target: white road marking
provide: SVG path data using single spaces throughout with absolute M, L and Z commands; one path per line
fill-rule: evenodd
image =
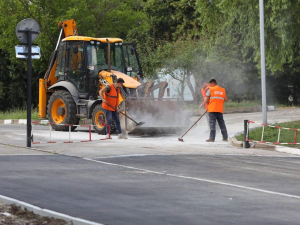
M 108 156 L 94 157 L 97 159 L 117 158 L 132 157 L 151 156 L 178 156 L 182 155 L 189 156 L 237 156 L 256 157 L 265 157 L 284 158 L 300 158 L 300 156 L 294 155 L 270 155 L 244 154 L 243 153 L 239 154 L 234 154 L 230 153 L 226 154 L 227 153 L 221 154 L 215 153 L 217 154 L 211 153 L 196 154 L 194 153 L 190 154 L 186 153 L 178 153 L 176 154 L 134 154 L 122 155 Z
M 17 153 L 19 154 L 15 153 L 17 154 L 0 154 L 0 156 L 40 156 L 49 155 L 53 155 L 53 153 L 50 153 L 46 154 L 48 153 L 33 154 L 27 154 Z
M 210 183 L 215 184 L 232 187 L 237 188 L 254 191 L 268 194 L 275 195 L 292 198 L 299 199 L 300 199 L 300 196 L 296 195 L 294 195 L 278 192 L 271 191 L 263 189 L 256 188 L 244 186 L 242 185 L 238 185 L 230 183 L 223 182 L 206 179 L 193 177 L 178 175 L 174 174 L 170 174 L 162 172 L 160 172 L 144 169 L 128 166 L 124 166 L 124 165 L 99 161 L 93 159 L 87 158 L 82 158 L 89 161 L 91 161 L 107 165 L 116 166 L 130 169 L 142 171 L 155 174 L 164 175 L 172 177 L 180 178 L 185 179 L 193 180 Z

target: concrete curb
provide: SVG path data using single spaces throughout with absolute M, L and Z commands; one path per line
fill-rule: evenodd
M 271 151 L 276 151 L 276 146 L 271 144 L 259 143 L 253 143 L 253 148 L 257 148 Z
M 0 124 L 27 124 L 27 119 L 8 119 L 6 120 L 0 120 Z M 47 124 L 48 122 L 48 120 L 32 120 L 32 122 L 41 122 L 43 124 Z
M 288 147 L 284 146 L 276 145 L 261 143 L 256 143 L 250 142 L 251 149 L 252 148 L 261 149 L 265 150 L 282 152 L 283 153 L 293 154 L 296 155 L 300 155 L 300 149 Z M 243 132 L 240 132 L 229 138 L 230 144 L 236 147 L 244 147 L 244 142 L 240 141 L 239 141 L 234 137 L 237 135 Z
M 5 120 L 0 120 L 0 125 L 3 124 L 27 124 L 27 119 L 9 119 Z M 80 120 L 79 124 L 81 125 L 90 124 L 93 122 L 89 119 L 83 119 L 85 120 Z M 32 122 L 40 122 L 42 124 L 46 124 L 50 121 L 46 120 L 32 120 Z
M 62 219 L 68 222 L 73 225 L 104 225 L 99 223 L 98 223 L 82 219 L 74 217 L 47 209 L 43 209 L 39 207 L 11 198 L 1 195 L 0 196 L 0 201 L 1 203 L 9 205 L 12 204 L 19 206 L 23 209 L 27 208 L 26 209 L 35 213 L 41 216 L 48 217 L 52 217 L 58 219 Z
M 243 142 L 241 141 L 236 141 L 238 140 L 234 137 L 230 137 L 229 140 L 229 141 L 231 144 L 232 145 L 236 147 L 243 147 Z
M 250 148 L 263 149 L 263 150 L 276 151 L 276 148 L 277 146 L 270 144 L 261 143 L 249 142 L 250 144 Z M 229 140 L 232 145 L 236 147 L 244 147 L 244 142 L 242 141 L 238 141 L 235 137 L 235 136 L 240 134 L 244 132 L 240 132 L 238 133 L 233 136 L 229 138 Z

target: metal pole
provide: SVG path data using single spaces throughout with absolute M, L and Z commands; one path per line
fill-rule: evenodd
M 260 36 L 261 54 L 261 76 L 262 94 L 262 105 L 263 119 L 263 123 L 266 124 L 267 124 L 267 115 L 266 96 L 266 84 L 265 65 L 265 50 L 264 31 L 264 4 L 263 0 L 259 0 L 260 16 Z
M 108 72 L 112 71 L 111 70 L 111 54 L 110 41 L 107 39 L 106 38 L 108 46 L 107 52 L 108 50 L 107 54 L 108 60 Z
M 127 118 L 125 115 L 125 132 L 126 134 L 127 128 Z M 126 115 L 126 98 L 124 101 L 124 107 L 125 113 Z
M 248 128 L 248 120 L 244 120 L 244 147 L 246 148 L 250 148 L 250 145 L 248 139 L 249 141 L 249 136 L 247 141 L 247 137 L 248 133 L 249 135 Z
M 31 45 L 32 35 L 30 30 L 28 30 L 27 33 L 27 44 L 28 48 L 27 63 L 27 147 L 31 147 L 31 131 L 32 127 L 31 122 L 31 98 L 32 100 L 31 93 L 31 75 L 32 71 L 31 52 Z

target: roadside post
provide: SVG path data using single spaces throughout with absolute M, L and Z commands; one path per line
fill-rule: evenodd
M 244 148 L 250 148 L 249 139 L 248 134 L 249 136 L 248 124 L 248 120 L 244 120 Z
M 19 40 L 26 45 L 19 45 L 15 46 L 16 54 L 16 58 L 27 58 L 27 139 L 26 143 L 27 143 L 26 147 L 31 147 L 31 132 L 32 128 L 31 121 L 31 106 L 32 98 L 31 94 L 32 90 L 31 86 L 32 68 L 32 58 L 36 59 L 40 59 L 40 50 L 38 46 L 34 46 L 32 50 L 32 42 L 36 40 L 39 35 L 40 31 L 40 27 L 39 23 L 35 20 L 30 18 L 28 18 L 19 22 L 16 28 L 16 35 Z

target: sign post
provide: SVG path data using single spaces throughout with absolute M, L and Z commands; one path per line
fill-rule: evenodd
M 32 67 L 32 63 L 31 59 L 33 55 L 39 55 L 39 53 L 32 53 L 32 43 L 38 36 L 40 31 L 40 27 L 37 21 L 34 20 L 29 18 L 30 19 L 25 19 L 20 22 L 19 23 L 16 28 L 16 33 L 17 37 L 19 40 L 27 45 L 28 52 L 22 52 L 17 54 L 26 56 L 27 58 L 27 138 L 26 145 L 27 147 L 31 147 L 31 132 L 32 128 L 31 121 L 31 107 L 32 97 L 31 92 L 32 86 L 31 88 Z

